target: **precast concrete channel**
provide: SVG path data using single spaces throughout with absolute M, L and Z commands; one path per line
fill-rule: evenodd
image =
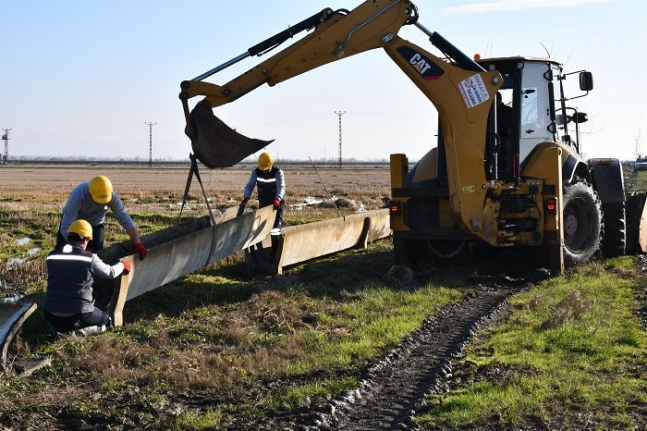
M 405 339 L 382 359 L 365 371 L 358 387 L 330 401 L 324 408 L 312 411 L 307 422 L 294 428 L 301 431 L 346 430 L 354 431 L 367 430 L 403 430 L 416 428 L 412 420 L 425 395 L 443 391 L 452 372 L 452 359 L 460 357 L 464 348 L 482 324 L 498 314 L 510 296 L 531 286 L 529 282 L 517 283 L 501 278 L 502 282 L 494 280 L 479 285 L 460 302 L 443 308 L 425 320 L 421 327 Z

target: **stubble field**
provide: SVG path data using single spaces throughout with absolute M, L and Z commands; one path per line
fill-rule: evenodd
M 60 165 L 5 165 L 0 168 L 0 186 L 4 202 L 8 197 L 39 198 L 66 197 L 74 186 L 97 175 L 105 175 L 110 178 L 119 194 L 128 197 L 140 197 L 150 194 L 164 194 L 175 197 L 184 193 L 190 168 L 188 162 L 186 166 L 169 166 L 155 165 L 151 166 L 87 165 L 64 166 Z M 278 165 L 284 170 L 288 192 L 287 199 L 292 200 L 304 196 L 330 197 L 330 194 L 340 194 L 359 197 L 366 195 L 384 195 L 388 197 L 390 184 L 389 168 L 387 164 L 353 165 L 344 165 L 341 169 L 330 165 L 321 167 L 302 164 Z M 240 164 L 230 168 L 210 170 L 202 167 L 199 172 L 207 194 L 211 197 L 230 197 L 237 200 L 242 199 L 242 192 L 251 171 L 255 166 L 251 164 Z M 201 194 L 199 185 L 194 176 L 190 193 L 195 196 Z

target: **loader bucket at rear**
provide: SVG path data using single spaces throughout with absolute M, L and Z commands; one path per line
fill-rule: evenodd
M 208 100 L 204 99 L 196 105 L 190 114 L 189 121 L 185 129 L 186 135 L 191 139 L 192 149 L 197 158 L 208 168 L 225 167 L 233 166 L 248 156 L 270 144 L 273 140 L 265 141 L 246 137 L 232 129 L 214 115 L 211 105 Z

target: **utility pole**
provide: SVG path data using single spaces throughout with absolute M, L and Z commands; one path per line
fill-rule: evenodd
M 4 153 L 3 160 L 0 161 L 1 163 L 0 164 L 8 163 L 9 158 L 8 149 L 8 142 L 10 139 L 11 129 L 9 128 L 10 129 L 3 128 L 4 133 L 2 136 L 2 140 L 4 140 Z
M 346 113 L 344 112 L 346 111 L 335 111 L 335 114 L 338 115 L 339 119 L 339 168 L 341 171 L 342 167 L 342 125 L 341 116 Z
M 152 127 L 157 123 L 149 122 L 145 122 L 149 127 L 149 166 L 152 167 L 152 162 L 153 158 L 152 153 Z
M 641 157 L 642 157 L 641 152 L 641 147 L 640 134 L 641 130 L 639 129 L 638 135 L 635 142 L 635 158 L 636 160 Z

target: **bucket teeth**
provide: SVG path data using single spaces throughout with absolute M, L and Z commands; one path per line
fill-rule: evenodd
M 245 158 L 270 144 L 273 140 L 267 141 L 249 138 L 235 131 L 214 115 L 211 105 L 208 100 L 204 99 L 196 105 L 191 113 L 185 132 L 191 140 L 193 152 L 202 163 L 209 168 L 233 166 Z

